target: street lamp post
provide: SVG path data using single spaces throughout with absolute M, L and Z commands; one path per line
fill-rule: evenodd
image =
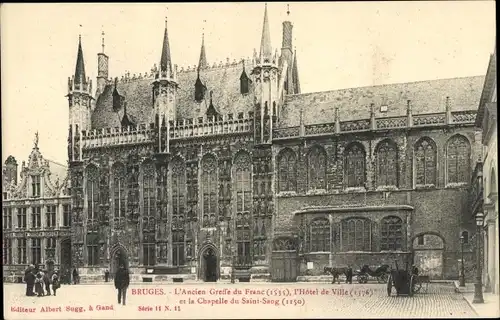
M 461 248 L 461 274 L 460 283 L 460 287 L 465 287 L 465 280 L 464 261 L 464 237 L 462 234 L 460 238 Z
M 484 217 L 482 213 L 480 212 L 476 214 L 476 242 L 477 246 L 476 253 L 476 264 L 477 268 L 476 273 L 476 278 L 474 296 L 472 303 L 484 303 L 482 288 L 482 269 L 481 262 L 482 258 L 481 253 L 481 240 L 483 224 Z

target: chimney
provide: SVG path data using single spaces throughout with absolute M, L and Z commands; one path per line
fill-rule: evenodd
M 12 180 L 14 180 L 14 184 L 17 184 L 18 169 L 18 165 L 16 159 L 12 156 L 11 155 L 6 159 L 5 164 L 5 178 L 8 182 L 10 184 Z

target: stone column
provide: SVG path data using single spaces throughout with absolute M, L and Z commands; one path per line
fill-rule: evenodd
M 489 277 L 489 284 L 491 289 L 495 292 L 495 284 L 497 280 L 498 275 L 497 274 L 499 269 L 495 269 L 495 253 L 497 253 L 495 247 L 495 240 L 496 234 L 495 221 L 495 219 L 487 220 L 488 237 L 487 242 L 487 258 L 488 256 L 487 263 L 487 273 Z
M 34 263 L 32 260 L 31 249 L 31 244 L 32 238 L 26 238 L 26 262 L 28 265 Z
M 32 222 L 32 208 L 30 207 L 26 207 L 26 230 L 30 230 L 31 228 Z

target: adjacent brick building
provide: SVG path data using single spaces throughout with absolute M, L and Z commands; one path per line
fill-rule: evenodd
M 71 243 L 70 239 L 71 209 L 71 201 L 68 188 L 68 174 L 66 166 L 43 158 L 38 146 L 37 136 L 27 163 L 23 160 L 19 174 L 17 160 L 12 156 L 7 157 L 3 170 L 3 199 L 2 203 L 3 217 L 3 281 L 18 281 L 23 278 L 26 267 L 30 264 L 34 264 L 51 271 L 57 268 L 64 274 L 69 274 L 71 263 Z
M 68 151 L 70 165 L 73 220 L 72 228 L 73 266 L 78 267 L 83 278 L 101 277 L 105 268 L 126 264 L 136 277 L 147 272 L 208 280 L 235 273 L 237 277 L 272 278 L 276 281 L 295 280 L 298 274 L 320 274 L 325 266 L 373 265 L 415 262 L 425 273 L 437 278 L 458 277 L 459 237 L 462 231 L 462 217 L 469 208 L 467 193 L 474 161 L 480 156 L 480 137 L 474 129 L 475 110 L 484 80 L 483 76 L 386 85 L 301 94 L 297 58 L 293 48 L 292 23 L 285 20 L 280 53 L 271 47 L 269 22 L 266 8 L 260 49 L 252 58 L 210 65 L 203 38 L 198 66 L 178 69 L 170 52 L 171 44 L 165 27 L 160 64 L 144 74 L 111 79 L 108 74 L 108 56 L 103 52 L 98 54 L 97 90 L 93 92 L 91 79 L 86 78 L 81 40 L 78 47 L 76 70 L 68 85 L 70 116 Z

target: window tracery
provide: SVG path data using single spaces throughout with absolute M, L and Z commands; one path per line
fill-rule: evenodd
M 309 151 L 308 158 L 308 189 L 311 190 L 322 189 L 326 189 L 326 154 L 323 148 L 316 146 Z
M 115 163 L 112 170 L 113 178 L 113 188 L 114 210 L 114 214 L 115 218 L 124 218 L 126 210 L 126 202 L 125 179 L 125 166 L 121 163 Z
M 456 135 L 451 137 L 447 145 L 447 179 L 448 183 L 469 183 L 470 167 L 470 153 L 471 153 L 469 141 L 464 136 Z
M 403 227 L 403 222 L 401 218 L 394 216 L 384 217 L 381 224 L 381 250 L 403 250 L 403 242 L 404 236 Z
M 203 158 L 202 163 L 202 182 L 203 202 L 202 223 L 203 227 L 216 227 L 217 213 L 218 206 L 217 203 L 217 185 L 218 181 L 217 176 L 217 163 L 215 158 L 211 155 L 208 155 Z
M 365 153 L 364 149 L 361 145 L 357 143 L 353 143 L 345 149 L 345 167 L 346 183 L 348 188 L 363 187 L 365 186 Z
M 399 170 L 398 157 L 397 145 L 393 142 L 389 140 L 383 140 L 377 147 L 376 153 L 377 173 L 377 186 L 398 186 L 398 174 Z
M 280 154 L 278 160 L 278 176 L 279 174 L 278 183 L 280 192 L 292 191 L 296 191 L 297 182 L 296 179 L 296 155 L 292 150 L 288 149 L 284 149 Z
M 416 185 L 436 185 L 436 147 L 433 141 L 428 138 L 421 138 L 415 145 L 415 157 Z
M 99 184 L 98 186 L 99 181 L 98 170 L 95 165 L 89 165 L 86 170 L 87 182 L 87 186 L 86 190 L 87 196 L 87 213 L 88 213 L 87 217 L 92 220 L 98 218 L 99 206 Z
M 310 233 L 309 237 L 310 243 L 310 252 L 330 252 L 330 224 L 328 219 L 324 218 L 319 218 L 312 221 L 310 225 Z
M 350 218 L 342 221 L 341 226 L 341 246 L 343 251 L 371 251 L 371 221 L 367 219 L 363 218 Z

